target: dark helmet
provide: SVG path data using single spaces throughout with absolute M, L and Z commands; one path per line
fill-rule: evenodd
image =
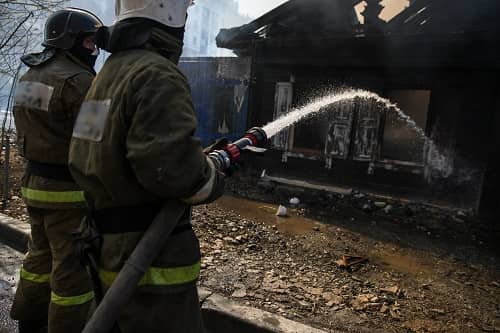
M 97 16 L 86 10 L 75 8 L 64 8 L 66 9 L 59 10 L 50 15 L 45 26 L 45 37 L 42 45 L 46 47 L 50 47 L 68 50 L 74 46 L 77 37 L 82 34 L 92 34 L 96 33 L 97 29 L 103 25 L 102 21 Z

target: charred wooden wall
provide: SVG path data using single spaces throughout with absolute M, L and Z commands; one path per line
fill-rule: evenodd
M 327 171 L 324 161 L 289 158 L 287 164 L 282 164 L 279 152 L 272 153 L 258 159 L 255 166 L 265 168 L 270 172 L 286 176 L 304 178 L 324 183 L 341 184 L 374 190 L 396 195 L 407 195 L 465 208 L 478 209 L 482 192 L 485 209 L 493 206 L 490 202 L 498 199 L 498 189 L 490 183 L 498 180 L 498 143 L 497 134 L 499 106 L 496 71 L 483 70 L 478 66 L 463 66 L 455 57 L 443 64 L 443 60 L 430 56 L 429 44 L 422 49 L 413 44 L 416 53 L 421 55 L 414 60 L 397 58 L 393 51 L 389 57 L 386 48 L 376 47 L 377 42 L 365 42 L 358 47 L 318 48 L 308 49 L 305 45 L 284 46 L 267 44 L 256 48 L 253 59 L 253 76 L 250 96 L 249 126 L 261 126 L 273 120 L 275 86 L 277 82 L 288 82 L 292 74 L 294 79 L 294 105 L 303 104 L 306 97 L 332 86 L 349 86 L 371 90 L 383 95 L 393 89 L 425 89 L 431 92 L 426 131 L 440 149 L 444 151 L 453 167 L 453 173 L 444 178 L 431 174 L 430 179 L 403 168 L 378 168 L 372 176 L 367 173 L 368 163 L 345 160 L 335 161 L 333 168 Z M 399 55 L 411 54 L 409 49 Z M 491 127 L 494 118 L 497 127 Z

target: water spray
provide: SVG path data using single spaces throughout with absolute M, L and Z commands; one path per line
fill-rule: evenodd
M 228 169 L 240 159 L 241 152 L 245 150 L 256 152 L 264 152 L 266 149 L 259 149 L 266 141 L 285 129 L 301 121 L 333 110 L 328 106 L 348 102 L 352 103 L 357 100 L 368 101 L 382 105 L 384 109 L 389 110 L 396 113 L 399 119 L 403 121 L 407 127 L 415 131 L 420 138 L 424 139 L 429 147 L 433 148 L 436 156 L 431 160 L 429 165 L 434 169 L 439 171 L 443 177 L 447 177 L 451 172 L 443 167 L 449 164 L 448 159 L 442 153 L 438 151 L 434 141 L 426 135 L 425 131 L 422 129 L 394 103 L 372 92 L 358 89 L 350 89 L 336 93 L 321 97 L 304 106 L 293 109 L 288 113 L 262 127 L 255 127 L 246 132 L 242 138 L 232 143 L 225 142 L 207 153 L 218 169 L 224 171 Z M 436 160 L 441 161 L 439 165 L 434 165 Z
M 267 140 L 267 134 L 262 128 L 254 127 L 246 132 L 243 137 L 232 143 L 228 143 L 219 149 L 213 150 L 208 154 L 209 158 L 213 161 L 217 169 L 223 171 L 228 169 L 240 159 L 242 151 L 247 150 L 255 152 L 261 152 L 266 150 L 259 150 L 258 148 L 264 144 Z

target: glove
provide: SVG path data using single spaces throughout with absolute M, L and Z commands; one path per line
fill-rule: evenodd
M 226 138 L 222 138 L 218 139 L 213 143 L 209 146 L 203 149 L 203 153 L 204 153 L 207 155 L 212 152 L 216 150 L 220 150 L 224 148 L 228 143 L 229 145 L 229 140 Z
M 219 172 L 223 174 L 227 177 L 231 176 L 241 168 L 242 163 L 241 161 L 235 162 L 234 161 L 230 163 L 229 167 L 225 167 L 227 166 L 227 162 L 222 161 L 223 158 L 221 154 L 215 153 L 214 154 L 210 153 L 208 157 L 212 162 L 217 170 Z

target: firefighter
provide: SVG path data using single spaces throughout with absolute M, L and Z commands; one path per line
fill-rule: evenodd
M 91 282 L 76 253 L 72 232 L 78 228 L 86 206 L 83 193 L 74 181 L 68 169 L 68 152 L 73 127 L 81 105 L 95 75 L 94 66 L 98 52 L 94 40 L 95 31 L 103 24 L 94 14 L 81 9 L 67 8 L 55 12 L 48 19 L 45 26 L 44 52 L 26 55 L 21 60 L 30 68 L 18 83 L 14 100 L 14 116 L 20 153 L 28 161 L 22 183 L 22 195 L 26 203 L 31 225 L 31 235 L 28 252 L 20 272 L 20 280 L 11 311 L 12 318 L 19 321 L 19 332 L 45 332 L 56 333 L 81 332 L 88 317 L 89 307 L 94 296 Z
M 203 327 L 196 286 L 200 270 L 200 245 L 191 225 L 191 206 L 210 202 L 222 195 L 225 175 L 216 169 L 213 162 L 203 153 L 200 140 L 194 136 L 197 122 L 188 82 L 177 66 L 181 54 L 189 0 L 116 1 L 117 20 L 114 26 L 98 31 L 97 44 L 112 54 L 108 59 L 91 87 L 76 122 L 70 147 L 69 165 L 72 175 L 88 197 L 96 229 L 102 236 L 99 260 L 99 275 L 104 291 L 111 285 L 138 242 L 164 204 L 170 200 L 181 200 L 187 204 L 182 218 L 177 221 L 164 221 L 175 224 L 175 228 L 149 270 L 145 273 L 129 303 L 123 305 L 118 323 L 121 332 L 173 332 L 194 333 L 203 332 Z

